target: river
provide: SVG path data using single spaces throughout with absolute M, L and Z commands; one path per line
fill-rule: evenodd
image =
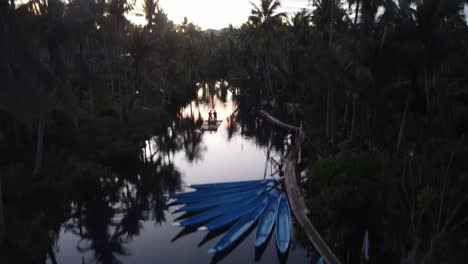
M 276 249 L 274 234 L 269 240 L 265 250 L 256 250 L 254 244 L 255 232 L 251 232 L 232 248 L 223 254 L 214 256 L 207 254 L 209 250 L 221 236 L 221 231 L 214 235 L 201 231 L 186 230 L 171 223 L 182 215 L 174 212 L 176 206 L 167 206 L 163 199 L 142 198 L 149 201 L 148 206 L 138 202 L 142 192 L 139 186 L 145 186 L 145 176 L 138 174 L 137 179 L 129 180 L 116 177 L 115 182 L 124 181 L 115 194 L 118 198 L 106 198 L 111 212 L 108 214 L 95 210 L 98 215 L 92 216 L 93 212 L 89 210 L 87 219 L 80 215 L 78 227 L 76 218 L 68 221 L 61 228 L 54 251 L 57 263 L 209 263 L 310 263 L 311 259 L 307 251 L 294 238 L 287 256 L 280 256 Z M 272 139 L 276 133 L 276 145 L 281 145 L 285 131 L 271 132 L 272 128 L 248 112 L 239 111 L 232 93 L 226 90 L 222 96 L 218 93 L 207 96 L 203 93 L 199 93 L 200 99 L 181 109 L 178 120 L 174 121 L 174 128 L 168 132 L 169 138 L 173 138 L 177 147 L 165 152 L 161 146 L 161 137 L 156 136 L 147 142 L 153 147 L 145 147 L 148 159 L 158 160 L 159 170 L 169 163 L 174 170 L 169 177 L 180 177 L 181 190 L 189 190 L 185 186 L 192 184 L 262 179 L 265 175 L 269 177 L 275 169 L 270 162 L 266 163 L 267 155 L 279 160 L 281 151 L 276 147 L 269 148 Z M 192 120 L 201 117 L 206 120 L 208 111 L 213 108 L 217 110 L 219 119 L 223 121 L 217 131 L 200 131 L 196 129 L 181 129 L 185 119 Z M 159 186 L 156 191 L 167 192 L 170 188 Z M 132 210 L 136 212 L 133 218 L 128 216 Z M 163 184 L 174 182 L 166 179 Z M 101 219 L 101 215 L 107 215 L 107 219 Z M 132 219 L 132 224 L 123 225 Z M 170 135 L 177 132 L 176 138 Z M 49 257 L 47 263 L 53 263 Z M 99 231 L 93 229 L 108 229 Z M 153 155 L 160 147 L 159 152 Z

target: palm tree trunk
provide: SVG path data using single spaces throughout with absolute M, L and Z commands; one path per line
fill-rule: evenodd
M 335 2 L 334 0 L 330 2 L 332 2 L 332 6 L 331 6 L 330 10 L 329 33 L 329 44 L 330 48 L 332 46 L 333 36 L 333 24 L 334 12 Z
M 429 86 L 429 80 L 428 71 L 426 67 L 425 66 L 423 74 L 424 80 L 425 93 L 426 101 L 426 111 L 429 112 L 430 104 L 430 98 L 429 91 L 430 93 Z
M 402 118 L 400 125 L 399 133 L 397 142 L 395 150 L 397 155 L 399 153 L 403 140 L 403 136 L 405 128 L 407 116 L 408 109 L 409 107 L 410 97 L 408 94 Z
M 36 154 L 35 161 L 34 176 L 38 177 L 42 173 L 43 165 L 44 140 L 45 121 L 44 110 L 40 110 L 39 125 L 38 123 L 37 137 Z
M 330 93 L 330 89 L 331 88 L 327 87 L 327 96 L 326 113 L 326 137 L 328 138 L 330 134 L 329 130 L 330 124 Z
M 5 222 L 3 208 L 3 200 L 2 189 L 1 176 L 0 179 L 0 245 L 2 245 L 2 243 L 5 237 L 5 232 L 6 228 L 5 227 Z
M 52 264 L 57 264 L 57 262 L 55 254 L 52 247 L 50 247 L 48 251 L 48 254 Z
M 367 125 L 368 143 L 368 148 L 371 149 L 373 145 L 373 142 L 372 137 L 373 139 L 372 132 L 372 116 L 369 105 L 367 103 L 366 105 L 366 109 L 367 115 L 366 113 Z
M 358 24 L 357 23 L 357 21 L 359 13 L 360 5 L 360 1 L 357 1 L 356 6 L 354 21 L 354 25 Z
M 344 110 L 343 121 L 343 125 L 344 133 L 346 133 L 346 129 L 348 116 L 348 108 L 349 106 L 347 98 L 346 100 L 345 108 Z
M 264 96 L 266 96 L 266 100 L 270 100 L 273 95 L 272 81 L 271 76 L 270 62 L 270 58 L 269 54 L 267 54 L 265 60 L 264 70 L 264 74 L 266 89 Z
M 356 108 L 356 97 L 357 96 L 353 95 L 353 110 L 351 124 L 351 128 L 350 137 L 351 141 L 353 140 L 354 136 L 355 124 Z
M 116 77 L 118 78 L 118 84 L 117 82 L 118 87 L 119 99 L 119 120 L 121 128 L 123 129 L 124 124 L 124 120 L 123 116 L 124 108 L 123 106 L 124 102 L 124 98 L 120 77 Z M 118 72 L 120 72 L 119 70 Z
M 331 92 L 331 108 L 330 125 L 330 131 L 331 143 L 334 144 L 335 134 L 335 105 L 334 94 L 334 90 L 332 87 Z
M 94 84 L 92 80 L 89 87 L 89 100 L 90 114 L 92 119 L 96 118 L 95 117 L 95 110 L 94 93 Z

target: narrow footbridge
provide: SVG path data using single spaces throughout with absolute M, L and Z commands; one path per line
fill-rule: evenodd
M 301 127 L 296 127 L 285 123 L 274 117 L 264 110 L 259 110 L 258 113 L 277 126 L 285 128 L 296 132 L 296 139 L 295 144 L 292 145 L 285 160 L 284 171 L 284 180 L 285 186 L 292 212 L 306 233 L 309 239 L 315 248 L 328 264 L 341 264 L 340 260 L 335 255 L 320 235 L 307 216 L 308 211 L 299 188 L 296 178 L 296 165 L 300 148 L 304 138 L 304 133 Z

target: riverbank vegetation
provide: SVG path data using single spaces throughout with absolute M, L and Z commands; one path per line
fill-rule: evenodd
M 3 242 L 0 262 L 11 263 L 13 258 L 21 263 L 43 262 L 48 254 L 53 260 L 53 244 L 63 223 L 71 230 L 87 238 L 105 238 L 109 247 L 97 249 L 99 262 L 112 263 L 114 253 L 126 254 L 117 240 L 138 233 L 138 220 L 145 208 L 159 208 L 154 214 L 159 222 L 164 216 L 162 207 L 150 206 L 164 203 L 163 192 L 180 188 L 180 177 L 171 162 L 171 151 L 182 148 L 195 150 L 201 139 L 194 134 L 195 125 L 180 118 L 179 109 L 198 96 L 198 89 L 203 86 L 212 94 L 218 80 L 227 81 L 231 86 L 222 86 L 221 93 L 231 90 L 240 102 L 240 115 L 249 115 L 254 108 L 266 108 L 291 124 L 304 126 L 307 140 L 303 148 L 310 181 L 306 186 L 312 221 L 343 262 L 359 262 L 364 232 L 368 230 L 371 243 L 371 261 L 378 263 L 458 263 L 466 258 L 468 190 L 467 164 L 468 82 L 468 26 L 463 13 L 465 0 L 387 0 L 314 0 L 309 3 L 311 8 L 294 14 L 280 13 L 280 2 L 272 0 L 255 1 L 249 20 L 239 27 L 230 26 L 218 31 L 204 31 L 187 20 L 178 25 L 171 22 L 157 0 L 144 0 L 145 25 L 133 25 L 125 16 L 133 11 L 133 3 L 125 0 L 75 0 L 64 2 L 57 0 L 20 2 L 12 0 L 0 2 L 0 180 L 3 201 L 0 205 L 0 238 Z M 116 189 L 132 186 L 140 191 L 125 194 L 124 218 L 117 224 L 113 235 L 106 231 L 113 215 L 107 201 L 116 199 Z M 107 212 L 107 218 L 94 222 L 95 212 Z M 188 153 L 192 159 L 202 154 Z

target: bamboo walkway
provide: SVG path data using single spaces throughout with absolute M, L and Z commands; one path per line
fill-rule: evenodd
M 263 110 L 259 110 L 258 113 L 274 124 L 281 127 L 294 131 L 299 131 L 299 128 L 285 123 L 276 118 L 272 116 L 267 112 Z
M 278 126 L 296 131 L 296 144 L 292 145 L 285 160 L 284 178 L 285 186 L 291 208 L 296 218 L 303 228 L 315 248 L 328 264 L 342 264 L 334 254 L 322 238 L 307 216 L 308 211 L 299 188 L 296 178 L 296 165 L 300 148 L 304 138 L 304 134 L 302 129 L 285 123 L 272 116 L 267 112 L 261 109 L 258 113 L 266 118 L 274 124 Z

